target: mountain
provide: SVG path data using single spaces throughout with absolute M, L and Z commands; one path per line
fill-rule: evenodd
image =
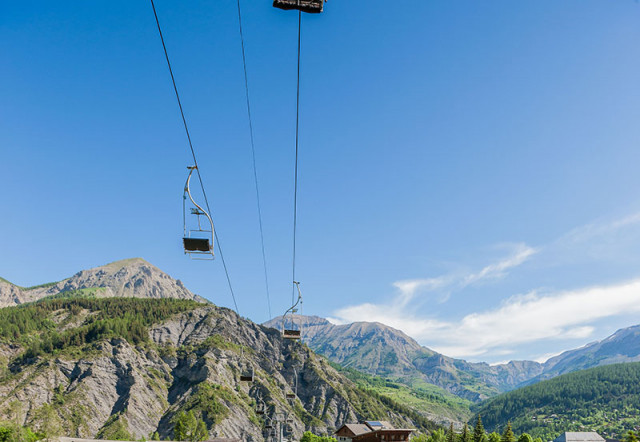
M 172 438 L 174 418 L 182 411 L 193 411 L 206 422 L 212 436 L 262 440 L 263 417 L 256 413 L 255 403 L 264 400 L 270 415 L 288 415 L 292 422 L 294 436 L 299 439 L 306 429 L 325 435 L 344 423 L 368 419 L 390 420 L 400 427 L 434 429 L 435 425 L 405 405 L 372 395 L 343 376 L 303 344 L 282 339 L 280 333 L 243 319 L 230 310 L 189 300 L 114 298 L 49 298 L 27 305 L 0 309 L 0 419 L 11 419 L 21 424 L 77 437 L 125 438 L 135 441 L 157 431 L 162 438 Z M 254 383 L 240 382 L 240 373 L 256 372 Z M 293 402 L 286 398 L 286 393 L 295 393 Z
M 133 258 L 114 262 L 103 266 L 78 272 L 73 276 L 57 283 L 49 283 L 27 288 L 20 287 L 0 278 L 0 307 L 12 306 L 35 301 L 48 296 L 53 296 L 63 293 L 74 292 L 89 293 L 97 297 L 123 297 L 191 299 L 206 303 L 205 299 L 193 294 L 178 280 L 174 279 L 143 259 L 139 258 Z
M 400 380 L 411 385 L 426 383 L 437 386 L 460 397 L 476 402 L 514 388 L 518 385 L 542 373 L 542 364 L 531 361 L 516 361 L 494 366 L 484 363 L 473 363 L 449 357 L 422 346 L 403 332 L 380 323 L 359 322 L 343 325 L 334 325 L 325 319 L 313 316 L 298 316 L 303 325 L 305 341 L 313 350 L 325 356 L 335 363 L 371 374 Z M 279 329 L 282 318 L 275 318 L 263 325 Z
M 303 325 L 305 341 L 313 349 L 336 363 L 368 373 L 401 381 L 410 385 L 416 385 L 416 381 L 429 383 L 465 399 L 478 402 L 506 391 L 552 378 L 561 374 L 614 363 L 640 361 L 640 325 L 624 328 L 607 338 L 580 348 L 567 351 L 542 363 L 531 361 L 512 361 L 506 364 L 490 365 L 483 363 L 472 363 L 440 354 L 428 348 L 420 346 L 417 342 L 402 332 L 380 323 L 359 322 L 342 325 L 334 325 L 325 319 L 313 316 L 298 316 Z M 280 326 L 281 318 L 274 318 L 263 325 L 276 328 Z
M 637 411 L 640 407 L 640 363 L 625 363 L 598 367 L 566 374 L 503 394 L 484 402 L 478 410 L 487 431 L 502 430 L 507 422 L 511 422 L 514 432 L 526 432 L 535 437 L 541 437 L 545 440 L 552 440 L 564 431 L 595 431 L 606 437 L 621 439 L 630 430 L 636 430 L 640 425 L 640 417 Z
M 562 374 L 593 367 L 625 362 L 640 362 L 640 325 L 636 325 L 619 330 L 604 340 L 591 343 L 581 348 L 564 352 L 557 356 L 545 361 L 543 373 L 530 381 L 534 382 L 551 378 Z

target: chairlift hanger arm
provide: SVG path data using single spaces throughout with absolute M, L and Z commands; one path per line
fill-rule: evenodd
M 194 170 L 196 170 L 198 166 L 187 166 L 190 170 L 188 177 L 185 184 L 184 193 L 189 196 L 189 198 L 192 203 L 201 213 L 207 217 L 212 227 L 212 234 L 213 232 L 213 222 L 211 217 L 209 213 L 203 209 L 200 205 L 195 202 L 190 191 L 190 181 Z
M 289 308 L 285 313 L 283 316 L 285 316 L 289 313 L 291 313 L 293 314 L 296 309 L 296 308 L 300 302 L 301 302 L 302 298 L 300 291 L 299 286 L 298 287 L 299 295 L 294 305 Z M 297 286 L 300 283 L 296 283 Z

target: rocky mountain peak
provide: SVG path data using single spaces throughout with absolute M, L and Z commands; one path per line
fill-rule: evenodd
M 91 269 L 81 271 L 72 276 L 57 283 L 43 285 L 32 288 L 21 288 L 7 282 L 0 281 L 0 306 L 5 307 L 30 302 L 61 293 L 82 290 L 90 290 L 95 296 L 102 297 L 170 298 L 195 300 L 201 302 L 207 302 L 205 299 L 190 292 L 180 280 L 176 280 L 142 258 L 132 258 L 117 261 Z

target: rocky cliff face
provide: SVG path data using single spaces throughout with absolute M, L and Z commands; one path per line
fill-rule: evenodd
M 10 283 L 0 279 L 0 308 L 3 307 L 15 305 L 23 303 L 25 298 L 23 290 L 16 286 Z
M 129 297 L 191 299 L 204 303 L 204 299 L 192 293 L 178 280 L 174 279 L 140 257 L 119 261 L 95 268 L 81 271 L 69 278 L 57 283 L 46 284 L 32 288 L 22 288 L 7 282 L 0 281 L 0 307 L 10 306 L 38 300 L 48 296 L 56 295 L 65 292 L 90 289 L 101 289 L 94 293 L 101 297 Z
M 176 414 L 192 410 L 206 422 L 212 436 L 241 438 L 251 441 L 263 440 L 264 416 L 256 414 L 256 402 L 265 401 L 268 416 L 289 416 L 294 436 L 298 439 L 306 429 L 325 435 L 344 423 L 373 418 L 391 420 L 398 426 L 415 428 L 416 423 L 401 414 L 397 408 L 369 395 L 331 368 L 325 359 L 318 357 L 304 344 L 283 340 L 278 332 L 243 319 L 230 310 L 207 305 L 179 314 L 149 329 L 149 341 L 135 346 L 123 339 L 115 338 L 28 360 L 18 357 L 23 351 L 18 345 L 0 346 L 0 419 L 13 419 L 37 428 L 59 428 L 61 434 L 77 437 L 109 437 L 116 433 L 129 435 L 136 440 L 158 431 L 163 438 L 171 438 Z M 240 373 L 255 372 L 255 382 L 239 382 Z M 293 393 L 293 399 L 287 399 L 286 393 Z

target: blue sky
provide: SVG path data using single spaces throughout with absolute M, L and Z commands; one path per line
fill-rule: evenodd
M 636 324 L 640 307 L 640 124 L 640 56 L 640 5 L 632 0 L 440 1 L 393 3 L 330 0 L 323 14 L 303 16 L 298 261 L 298 275 L 304 294 L 304 313 L 333 318 L 337 322 L 374 319 L 402 329 L 421 343 L 449 355 L 492 362 L 514 359 L 537 359 L 602 338 L 621 327 Z M 0 276 L 24 286 L 66 278 L 77 271 L 134 256 L 143 257 L 218 305 L 233 306 L 220 262 L 194 262 L 182 255 L 182 189 L 190 157 L 149 1 L 0 2 L 0 206 Z M 156 4 L 241 314 L 261 323 L 269 317 L 263 277 L 236 9 L 234 0 L 181 2 L 157 0 Z M 272 8 L 269 1 L 242 1 L 250 88 L 273 315 L 282 314 L 290 301 L 297 14 Z

